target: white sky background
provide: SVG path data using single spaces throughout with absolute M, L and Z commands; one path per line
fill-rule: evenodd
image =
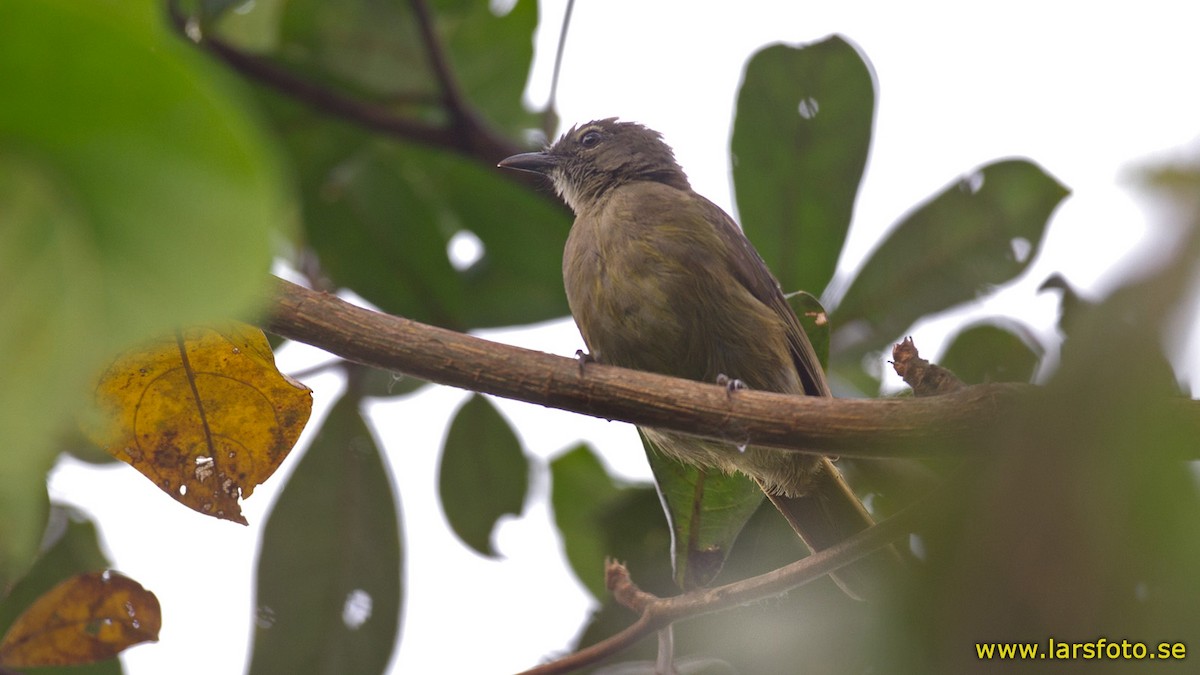
M 875 135 L 842 273 L 857 267 L 884 227 L 949 182 L 985 162 L 1014 155 L 1032 158 L 1074 191 L 1056 214 L 1040 258 L 1022 283 L 998 307 L 1035 325 L 1041 335 L 1052 335 L 1055 301 L 1032 290 L 1053 270 L 1087 291 L 1102 292 L 1136 267 L 1155 231 L 1126 187 L 1132 162 L 1197 154 L 1200 131 L 1200 10 L 1195 2 L 1142 2 L 1137 8 L 1101 9 L 1099 4 L 1012 1 L 992 4 L 929 1 L 790 3 L 761 0 L 709 3 L 582 0 L 575 9 L 560 83 L 559 109 L 564 125 L 615 115 L 662 130 L 698 191 L 731 208 L 727 144 L 740 74 L 748 56 L 767 42 L 812 42 L 836 31 L 856 43 L 874 66 L 878 85 Z M 458 544 L 445 528 L 435 491 L 437 452 L 454 406 L 465 393 L 437 386 L 405 403 L 376 408 L 402 501 L 407 564 L 404 637 L 391 672 L 512 673 L 565 648 L 588 610 L 588 598 L 564 566 L 547 504 L 545 461 L 583 437 L 594 442 L 610 465 L 627 477 L 648 475 L 632 428 L 518 403 L 500 402 L 537 461 L 531 499 L 522 518 L 502 524 L 495 538 L 505 561 L 482 560 Z M 129 673 L 238 673 L 244 666 L 253 613 L 252 581 L 259 531 L 278 489 L 300 455 L 298 451 L 244 506 L 249 528 L 195 516 L 126 465 L 95 469 L 64 460 L 50 482 L 56 499 L 84 506 L 97 517 L 115 566 L 158 594 L 165 612 L 161 643 L 135 648 L 123 656 Z M 537 106 L 545 101 L 564 2 L 543 2 L 537 59 L 528 97 Z M 533 330 L 488 332 L 486 336 L 569 356 L 583 344 L 569 321 Z M 948 319 L 914 331 L 923 353 L 937 353 Z M 293 372 L 314 359 L 312 349 L 295 348 L 278 355 L 282 369 Z M 317 418 L 338 395 L 333 378 L 308 383 L 316 389 Z M 466 589 L 447 599 L 448 588 Z

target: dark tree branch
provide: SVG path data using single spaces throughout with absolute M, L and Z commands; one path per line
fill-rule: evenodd
M 203 34 L 192 26 L 176 0 L 168 0 L 168 13 L 172 24 L 179 33 L 222 61 L 241 75 L 332 116 L 390 136 L 439 148 L 449 149 L 490 165 L 505 157 L 520 152 L 524 149 L 492 131 L 461 95 L 450 73 L 438 43 L 432 33 L 432 27 L 427 10 L 420 0 L 413 0 L 414 10 L 425 9 L 426 19 L 418 18 L 436 76 L 443 88 L 443 100 L 448 106 L 447 113 L 452 122 L 449 126 L 441 126 L 398 115 L 385 107 L 373 104 L 312 82 L 264 58 L 246 53 L 216 37 Z M 427 28 L 430 36 L 424 35 Z
M 924 519 L 937 500 L 932 496 L 902 510 L 891 517 L 830 547 L 783 567 L 758 576 L 714 588 L 700 589 L 669 598 L 660 598 L 638 588 L 630 578 L 627 569 L 620 563 L 609 561 L 606 582 L 609 590 L 620 603 L 640 614 L 637 621 L 619 633 L 561 659 L 525 671 L 522 675 L 559 675 L 586 667 L 626 649 L 641 639 L 680 620 L 729 609 L 778 595 L 819 578 L 881 548 L 909 533 Z
M 934 454 L 972 446 L 974 441 L 1013 419 L 1021 394 L 1031 394 L 1034 387 L 1010 384 L 973 386 L 949 395 L 919 399 L 828 399 L 743 390 L 731 396 L 725 387 L 591 363 L 581 368 L 578 360 L 501 344 L 357 307 L 326 293 L 316 292 L 276 279 L 273 308 L 262 326 L 271 333 L 319 347 L 349 360 L 443 384 L 599 417 L 731 441 L 852 457 L 906 457 Z
M 313 291 L 276 278 L 272 304 L 261 326 L 269 332 L 323 349 L 348 360 L 432 382 L 598 417 L 738 443 L 747 443 L 803 452 L 861 458 L 904 458 L 963 454 L 1007 427 L 1022 424 L 1027 406 L 1045 405 L 1040 387 L 1011 383 L 968 386 L 948 394 L 918 398 L 845 399 L 796 396 L 743 389 L 731 394 L 726 387 L 593 363 L 581 364 L 579 360 L 506 345 L 351 305 L 331 294 Z M 1200 405 L 1191 399 L 1163 396 L 1178 433 L 1200 436 Z
M 453 115 L 460 114 L 469 108 L 450 65 L 448 55 L 434 25 L 434 19 L 425 0 L 410 0 L 409 4 L 415 16 L 417 25 L 429 59 L 430 67 L 442 91 L 442 99 Z

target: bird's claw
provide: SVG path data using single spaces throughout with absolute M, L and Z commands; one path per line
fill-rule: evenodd
M 580 376 L 583 376 L 586 364 L 595 362 L 596 360 L 592 354 L 586 352 L 582 349 L 578 349 L 575 354 L 578 364 Z

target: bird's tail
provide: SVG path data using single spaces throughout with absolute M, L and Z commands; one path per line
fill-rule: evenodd
M 814 476 L 815 483 L 805 496 L 791 497 L 767 491 L 768 497 L 810 549 L 817 551 L 827 548 L 873 525 L 874 521 L 845 481 L 840 472 L 827 458 L 823 458 Z M 836 583 L 850 596 L 860 600 L 877 597 L 901 565 L 901 558 L 891 546 L 883 550 L 877 551 L 831 574 Z

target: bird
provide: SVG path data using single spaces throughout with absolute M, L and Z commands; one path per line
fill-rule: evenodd
M 661 134 L 640 124 L 608 118 L 574 126 L 545 150 L 514 155 L 499 162 L 499 167 L 543 174 L 575 215 L 563 254 L 563 276 L 568 305 L 592 360 L 606 364 L 729 386 L 781 393 L 827 397 L 832 395 L 816 354 L 777 280 L 741 229 L 725 211 L 695 191 Z M 712 440 L 659 429 L 640 429 L 658 451 L 680 462 L 730 473 L 739 472 L 755 480 L 807 546 L 816 552 L 872 525 L 874 521 L 831 460 L 820 455 Z M 853 565 L 833 577 L 851 597 L 863 598 L 877 582 Z

